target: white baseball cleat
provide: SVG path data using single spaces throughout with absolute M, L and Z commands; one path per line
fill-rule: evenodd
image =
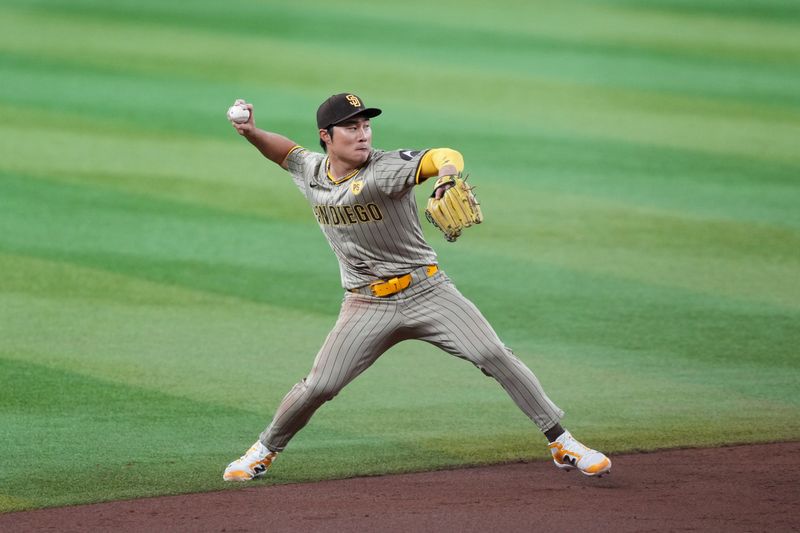
M 230 463 L 225 470 L 223 477 L 224 481 L 249 481 L 265 474 L 277 456 L 277 452 L 272 452 L 263 445 L 260 441 L 256 441 L 256 443 L 242 456 L 237 460 Z
M 553 461 L 557 467 L 568 471 L 576 468 L 584 474 L 588 476 L 601 476 L 609 472 L 611 468 L 611 460 L 602 453 L 587 447 L 572 437 L 569 431 L 565 431 L 555 441 L 549 444 L 549 447 L 553 456 Z

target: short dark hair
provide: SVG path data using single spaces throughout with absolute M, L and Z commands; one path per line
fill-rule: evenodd
M 332 139 L 334 134 L 334 126 L 332 125 L 325 128 L 324 128 L 328 133 L 330 138 Z M 320 145 L 323 150 L 323 151 L 327 153 L 327 147 L 325 142 L 321 139 L 319 141 Z

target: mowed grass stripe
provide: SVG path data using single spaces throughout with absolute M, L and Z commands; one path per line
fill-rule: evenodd
M 714 92 L 717 87 L 740 87 L 749 83 L 763 83 L 771 74 L 757 70 L 756 66 L 744 68 L 737 66 L 729 72 L 709 72 L 710 68 L 706 63 L 686 67 L 685 72 L 662 72 L 672 64 L 657 60 L 642 64 L 640 69 L 635 64 L 626 64 L 624 72 L 629 76 L 636 71 L 639 82 L 630 79 L 628 83 L 606 87 L 610 83 L 619 84 L 624 78 L 610 74 L 592 47 L 593 52 L 576 53 L 576 57 L 560 57 L 556 60 L 545 58 L 541 60 L 553 62 L 559 73 L 574 67 L 578 76 L 566 79 L 549 77 L 538 58 L 531 58 L 529 50 L 520 62 L 501 54 L 502 61 L 498 62 L 498 55 L 493 55 L 493 69 L 504 64 L 508 65 L 507 72 L 498 72 L 494 75 L 484 66 L 475 65 L 472 55 L 466 64 L 474 66 L 467 75 L 480 81 L 477 85 L 488 90 L 499 81 L 498 76 L 503 76 L 504 82 L 522 86 L 528 90 L 535 90 L 540 85 L 538 97 L 547 98 L 553 87 L 569 90 L 579 95 L 584 91 L 591 91 L 595 99 L 607 100 L 615 95 L 629 105 L 636 102 L 650 91 L 636 92 L 631 89 L 646 89 L 656 83 L 662 91 L 650 97 L 650 101 L 680 101 L 674 95 L 664 91 L 665 83 L 671 92 L 680 92 L 680 87 L 674 86 L 675 80 L 693 80 L 697 83 L 698 78 L 706 78 L 705 86 L 713 92 L 697 95 L 717 98 L 725 95 Z M 58 54 L 48 61 L 41 51 L 29 57 L 8 49 L 2 61 L 8 66 L 25 72 L 46 69 L 47 73 L 36 73 L 45 76 L 55 73 L 75 75 L 80 72 L 84 77 L 93 74 L 98 78 L 92 85 L 98 91 L 105 83 L 113 85 L 102 95 L 110 99 L 125 97 L 124 106 L 131 106 L 130 100 L 137 101 L 148 97 L 152 100 L 156 92 L 162 100 L 184 100 L 187 93 L 197 94 L 199 90 L 194 78 L 174 71 L 159 73 L 148 81 L 140 72 L 138 81 L 132 74 L 132 68 L 128 63 L 122 64 L 114 62 L 102 68 L 91 66 L 98 53 L 109 53 L 96 49 L 90 55 L 84 52 L 64 58 L 64 52 L 60 48 L 52 52 Z M 785 117 L 777 111 L 776 103 L 781 102 L 782 96 L 774 91 L 764 93 L 765 88 L 760 86 L 752 93 L 743 95 L 746 99 L 740 102 L 731 102 L 734 107 L 727 112 L 734 112 L 744 104 L 752 112 L 758 92 L 763 93 L 761 113 L 770 113 L 772 120 L 781 120 Z M 241 70 L 256 70 L 242 58 L 234 57 L 224 62 L 222 67 L 209 64 L 204 66 L 198 65 L 196 71 L 205 75 L 219 73 L 221 68 L 226 69 L 233 63 L 232 67 Z M 40 98 L 36 100 L 36 89 L 41 90 L 49 85 L 30 85 L 31 92 L 8 91 L 10 96 L 32 103 L 47 104 Z M 786 89 L 786 83 L 790 71 L 773 73 L 775 91 Z M 423 59 L 415 64 L 415 68 L 426 68 L 425 78 L 437 76 L 436 69 L 430 68 L 437 62 Z M 284 70 L 272 63 L 273 59 L 267 57 L 263 65 L 265 74 L 273 69 Z M 166 88 L 158 83 L 166 76 L 174 79 L 174 87 Z M 208 104 L 194 106 L 192 110 L 197 113 L 208 113 Z M 702 98 L 683 99 L 687 101 L 710 104 L 711 100 Z M 605 80 L 591 78 L 591 72 L 604 72 Z M 448 72 L 447 77 L 462 76 L 459 72 Z M 152 58 L 146 58 L 149 66 L 158 65 Z M 230 74 L 226 71 L 222 75 L 230 85 Z M 86 103 L 96 103 L 89 92 Z M 788 95 L 796 96 L 797 91 L 788 89 Z M 193 41 L 185 43 L 191 48 L 198 44 Z M 588 77 L 593 79 L 586 87 L 583 83 Z M 264 76 L 258 70 L 252 73 L 257 77 Z M 281 101 L 285 102 L 289 95 L 281 95 Z M 110 35 L 106 37 L 98 36 L 99 40 L 111 39 Z M 435 96 L 435 89 L 431 88 L 428 93 Z M 508 93 L 508 87 L 503 87 L 502 94 Z M 221 79 L 218 85 L 221 89 L 225 85 Z M 661 76 L 654 79 L 653 70 Z M 523 42 L 519 48 L 527 51 Z M 10 79 L 12 88 L 14 76 L 10 75 Z M 411 81 L 401 84 L 406 88 Z M 270 82 L 273 91 L 276 84 Z M 197 36 L 198 41 L 205 36 Z M 83 109 L 90 113 L 92 109 Z M 103 31 L 110 31 L 103 26 Z M 103 76 L 108 77 L 104 83 Z
M 769 98 L 796 98 L 796 92 L 787 87 L 785 79 L 800 56 L 789 26 L 779 25 L 736 27 L 717 20 L 713 27 L 704 26 L 692 32 L 687 20 L 670 21 L 661 16 L 653 17 L 665 31 L 663 35 L 654 35 L 652 20 L 626 20 L 617 12 L 608 13 L 600 24 L 596 19 L 581 21 L 571 20 L 575 34 L 569 41 L 561 27 L 556 32 L 548 22 L 548 8 L 520 5 L 536 11 L 525 26 L 493 25 L 482 34 L 474 29 L 475 21 L 471 21 L 471 32 L 455 32 L 445 42 L 420 25 L 398 25 L 393 8 L 377 18 L 361 10 L 363 38 L 381 37 L 373 40 L 369 50 L 359 49 L 359 54 L 403 55 L 406 59 L 414 57 L 416 67 L 426 63 L 440 64 L 443 55 L 451 62 L 472 65 L 471 75 L 479 76 L 499 70 L 517 77 L 531 74 L 541 77 L 571 73 L 570 79 L 610 83 L 637 73 L 636 82 L 652 88 L 655 81 L 679 91 L 678 81 L 704 88 L 719 97 L 719 87 L 751 88 L 756 92 L 742 94 L 752 103 L 765 90 L 764 81 L 774 75 Z M 71 4 L 47 7 L 47 11 L 33 15 L 39 20 L 57 13 L 57 20 L 64 24 L 64 11 L 78 15 L 77 20 L 100 31 L 108 31 L 109 25 L 119 25 L 123 15 L 128 27 L 140 29 L 145 20 L 151 32 L 161 27 L 175 38 L 190 38 L 190 31 L 204 30 L 196 45 L 209 48 L 209 40 L 226 33 L 224 51 L 241 38 L 242 29 L 218 24 L 219 17 L 230 12 L 227 4 L 224 12 L 201 13 L 198 5 L 193 13 L 156 6 L 94 5 L 89 9 Z M 309 44 L 325 44 L 331 52 L 353 53 L 353 45 L 345 42 L 329 43 L 322 28 L 330 24 L 330 15 L 343 17 L 341 11 L 321 6 L 312 13 L 295 13 L 284 7 L 278 12 L 257 13 L 250 7 L 251 17 L 241 23 L 253 25 L 248 34 L 274 40 L 273 46 L 292 46 L 296 53 L 304 53 Z M 702 41 L 727 41 L 741 46 L 733 57 L 726 57 L 721 69 L 709 72 L 710 63 L 720 58 L 720 51 L 714 51 L 696 61 L 689 76 L 674 69 L 675 63 L 693 61 L 698 49 L 698 42 L 686 38 L 693 33 Z M 778 42 L 748 64 L 729 64 L 743 54 L 767 45 L 762 33 L 767 33 Z M 648 54 L 648 41 L 654 41 L 656 55 L 646 64 L 636 65 L 637 57 Z M 245 65 L 234 55 L 215 69 L 208 69 L 207 74 L 219 73 L 229 65 Z M 506 18 L 528 15 L 493 8 L 488 14 Z M 168 50 L 158 49 L 157 54 L 186 54 L 184 47 Z M 669 58 L 664 54 L 684 46 L 683 56 Z M 258 69 L 241 68 L 240 73 L 259 75 Z M 301 32 L 291 23 L 302 17 Z M 107 16 L 97 19 L 99 9 L 107 9 Z M 156 39 L 147 45 L 154 47 L 163 39 Z M 438 18 L 436 24 L 446 25 L 445 18 Z M 276 58 L 255 59 L 272 62 Z M 84 62 L 93 56 L 83 54 Z M 601 37 L 591 35 L 593 31 L 601 33 Z M 619 36 L 631 33 L 628 40 Z M 769 66 L 779 69 L 771 74 Z M 620 65 L 620 55 L 627 60 Z M 758 34 L 758 40 L 747 37 Z M 658 63 L 659 69 L 648 68 Z M 533 65 L 536 69 L 519 68 Z
M 242 426 L 255 424 L 259 416 L 231 408 L 217 407 L 208 403 L 194 402 L 127 386 L 111 384 L 74 373 L 47 368 L 41 365 L 0 358 L 0 367 L 7 385 L 1 389 L 4 463 L 0 476 L 3 491 L 14 499 L 2 503 L 1 512 L 42 505 L 60 505 L 104 500 L 110 498 L 140 497 L 154 493 L 174 493 L 201 489 L 210 485 L 210 474 L 196 465 L 225 462 L 229 438 Z M 214 420 L 214 432 L 202 420 Z
M 338 290 L 330 275 L 335 270 L 321 241 L 303 238 L 311 227 L 270 223 L 252 218 L 133 197 L 84 187 L 32 183 L 8 180 L 6 184 L 7 225 L 24 223 L 4 238 L 8 250 L 70 260 L 98 268 L 107 268 L 156 281 L 174 283 L 258 301 L 292 304 L 299 293 L 304 304 L 322 313 L 332 298 L 316 296 L 324 286 L 330 294 Z M 492 232 L 483 237 L 478 228 L 474 239 L 493 240 L 492 257 L 502 250 L 506 259 L 527 262 L 553 262 L 569 268 L 632 277 L 637 280 L 707 291 L 717 286 L 721 293 L 738 297 L 754 296 L 790 306 L 797 301 L 798 284 L 792 277 L 799 263 L 800 235 L 795 231 L 700 219 L 695 221 L 579 197 L 559 197 L 551 194 L 543 199 L 505 201 L 506 213 L 498 215 Z M 29 204 L 35 197 L 40 205 L 47 206 L 31 223 L 13 206 Z M 287 268 L 291 254 L 319 256 L 317 264 Z M 27 243 L 43 239 L 47 235 L 51 250 L 38 250 Z M 514 239 L 513 226 L 529 226 L 533 232 Z M 277 277 L 288 280 L 285 286 L 275 287 L 271 280 Z M 573 212 L 568 222 L 558 213 Z M 521 246 L 533 236 L 532 247 Z M 131 233 L 131 224 L 141 225 Z M 539 206 L 531 215 L 530 205 Z M 268 253 L 277 248 L 281 253 Z
M 705 0 L 701 2 L 690 0 L 661 0 L 644 4 L 635 0 L 602 0 L 602 3 L 610 3 L 620 5 L 639 10 L 645 10 L 657 13 L 674 12 L 692 15 L 700 14 L 718 17 L 744 18 L 749 20 L 760 19 L 783 21 L 797 21 L 800 17 L 800 7 L 792 0 L 770 0 L 754 3 L 747 0 Z
M 630 279 L 617 275 L 577 268 L 570 270 L 560 265 L 530 264 L 520 269 L 522 263 L 497 262 L 492 265 L 495 275 L 488 277 L 479 273 L 478 269 L 488 258 L 459 257 L 451 273 L 462 288 L 479 306 L 499 331 L 505 333 L 510 340 L 576 343 L 640 353 L 652 351 L 669 354 L 669 360 L 715 361 L 721 365 L 753 364 L 760 363 L 769 369 L 776 367 L 797 368 L 796 346 L 800 336 L 795 326 L 800 317 L 800 309 L 743 299 L 726 298 L 711 290 L 693 291 Z M 509 310 L 508 303 L 516 295 L 518 304 Z
M 64 262 L 0 254 L 0 268 L 5 274 L 0 285 L 0 321 L 3 333 L 3 342 L 0 349 L 7 357 L 44 363 L 71 371 L 82 372 L 110 381 L 150 388 L 193 399 L 257 410 L 278 402 L 287 388 L 307 372 L 312 357 L 334 320 L 335 304 L 323 315 L 242 300 L 145 280 Z M 253 390 L 267 403 L 253 402 Z
M 608 198 L 693 213 L 800 227 L 800 215 L 795 208 L 800 196 L 795 184 L 798 167 L 777 162 L 763 162 L 740 156 L 734 157 L 644 146 L 631 143 L 536 135 L 521 131 L 517 134 L 473 135 L 466 131 L 456 135 L 455 143 L 463 144 L 474 172 L 487 176 L 487 185 L 513 183 L 515 187 L 546 189 Z M 29 131 L 12 127 L 0 128 L 5 154 L 0 169 L 106 186 L 149 195 L 155 194 L 282 219 L 307 220 L 302 197 L 284 173 L 258 156 L 244 144 L 186 138 L 166 139 L 139 135 L 110 134 L 102 129 L 103 122 L 88 122 L 92 129 L 58 127 L 68 116 Z M 200 169 L 194 163 L 199 149 L 211 156 Z M 378 133 L 396 139 L 406 138 L 404 131 L 395 132 Z M 490 152 L 485 152 L 486 145 L 497 146 Z M 495 168 L 505 166 L 507 170 L 499 174 Z M 40 142 L 45 141 L 46 149 L 40 150 Z M 224 133 L 232 134 L 223 123 Z
M 506 2 L 499 6 L 472 6 L 467 16 L 454 17 L 453 7 L 459 2 L 440 2 L 434 5 L 418 0 L 407 3 L 409 10 L 417 9 L 420 17 L 430 16 L 430 23 L 445 29 L 469 28 L 470 32 L 455 32 L 445 43 L 413 21 L 398 21 L 394 7 L 377 5 L 369 10 L 348 11 L 343 5 L 359 6 L 357 2 L 343 2 L 334 8 L 320 1 L 314 10 L 304 6 L 254 5 L 250 2 L 231 2 L 223 6 L 209 2 L 196 2 L 191 12 L 176 5 L 150 2 L 38 2 L 39 9 L 65 16 L 70 15 L 109 23 L 125 20 L 154 27 L 202 29 L 211 33 L 237 35 L 245 32 L 262 37 L 276 35 L 287 41 L 326 44 L 325 31 L 331 25 L 353 23 L 354 17 L 364 22 L 359 32 L 378 49 L 388 48 L 398 51 L 393 37 L 402 31 L 407 34 L 406 50 L 427 53 L 456 50 L 466 57 L 474 50 L 486 50 L 480 43 L 484 33 L 502 38 L 494 45 L 512 52 L 524 47 L 526 38 L 543 37 L 600 48 L 603 43 L 636 45 L 640 48 L 692 55 L 728 51 L 735 58 L 787 48 L 800 53 L 800 48 L 791 37 L 792 25 L 773 18 L 703 16 L 702 7 L 687 15 L 680 10 L 670 11 L 659 6 L 627 5 L 622 2 L 564 2 L 556 8 L 545 3 Z M 238 6 L 249 14 L 237 27 L 219 24 L 219 18 L 230 15 Z M 510 20 L 524 20 L 527 24 L 507 25 Z M 758 40 L 748 47 L 743 44 L 757 35 Z M 570 18 L 571 25 L 564 27 L 564 18 Z M 32 2 L 25 2 L 23 6 L 30 9 Z
M 669 99 L 665 102 L 672 115 L 659 117 L 666 127 L 655 130 L 646 126 L 647 122 L 653 120 L 652 109 L 658 109 L 659 97 L 634 96 L 622 97 L 617 105 L 609 106 L 609 100 L 614 98 L 615 91 L 577 86 L 573 88 L 569 83 L 526 82 L 518 83 L 512 74 L 513 84 L 506 79 L 502 85 L 496 80 L 487 84 L 465 83 L 458 95 L 438 93 L 436 83 L 427 84 L 426 97 L 429 101 L 440 102 L 449 98 L 451 105 L 463 106 L 479 97 L 477 91 L 489 91 L 496 87 L 504 105 L 498 106 L 497 99 L 486 101 L 480 112 L 493 115 L 503 114 L 510 120 L 517 117 L 575 131 L 585 130 L 597 134 L 615 135 L 630 138 L 631 133 L 639 137 L 646 133 L 670 145 L 686 145 L 683 140 L 699 146 L 706 144 L 715 151 L 730 151 L 734 149 L 755 154 L 769 153 L 796 161 L 791 143 L 783 140 L 796 130 L 797 121 L 793 120 L 783 128 L 785 132 L 776 132 L 759 124 L 754 116 L 732 117 L 721 109 L 715 112 L 716 120 L 704 120 L 704 135 L 696 135 L 698 123 L 692 116 L 702 112 L 704 106 L 720 107 L 716 104 L 677 100 L 670 106 Z M 523 106 L 516 107 L 511 115 L 507 111 L 509 99 L 529 102 L 532 96 L 545 109 L 556 107 L 557 113 L 547 113 L 541 110 L 531 116 Z M 249 72 L 283 72 L 291 68 L 270 63 L 277 54 L 264 55 L 263 69 L 256 65 L 238 70 Z M 424 64 L 414 64 L 420 75 L 434 83 L 437 75 L 432 62 L 428 72 L 424 71 Z M 398 79 L 396 85 L 404 88 L 403 96 L 407 97 L 409 86 L 415 78 Z M 391 82 L 399 70 L 394 67 L 381 74 L 385 82 Z M 644 122 L 633 107 L 642 106 L 649 112 Z M 445 73 L 448 78 L 457 80 L 465 74 L 456 71 Z M 537 69 L 535 64 L 526 64 L 528 68 L 516 69 L 523 72 Z M 575 108 L 576 104 L 580 107 L 571 113 L 563 113 L 568 109 Z M 469 76 L 473 79 L 480 75 L 470 71 Z M 596 122 L 604 123 L 602 128 L 593 127 Z M 787 74 L 784 78 L 789 81 L 797 79 Z M 709 141 L 722 138 L 723 143 Z M 342 51 L 342 58 L 343 62 L 347 52 Z M 688 115 L 676 118 L 677 113 Z M 604 106 L 596 105 L 603 100 Z
M 0 249 L 17 254 L 71 262 L 162 283 L 182 285 L 215 293 L 328 313 L 341 297 L 335 264 L 321 237 L 315 233 L 308 237 L 314 227 L 266 221 L 255 218 L 115 193 L 96 188 L 54 184 L 8 178 L 0 183 L 5 192 L 0 201 L 4 208 L 0 220 L 7 231 L 0 237 Z M 292 263 L 290 257 L 304 257 L 312 261 Z
M 109 489 L 123 497 L 134 497 L 152 490 L 160 491 L 213 489 L 223 487 L 218 478 L 221 450 L 230 447 L 229 439 L 244 432 L 243 426 L 261 423 L 253 414 L 220 411 L 147 392 L 113 385 L 32 365 L 3 361 L 4 372 L 26 395 L 12 388 L 13 400 L 3 401 L 8 428 L 24 427 L 13 432 L 30 438 L 13 453 L 30 454 L 30 442 L 52 443 L 40 449 L 39 466 L 47 468 L 49 461 L 61 464 L 57 472 L 34 474 L 37 496 L 59 494 L 57 503 L 107 499 Z M 468 404 L 438 407 L 429 420 L 420 422 L 417 411 L 391 408 L 372 410 L 343 427 L 341 417 L 349 417 L 397 373 L 398 351 L 394 351 L 371 370 L 371 379 L 357 381 L 341 399 L 321 412 L 317 423 L 299 437 L 284 469 L 276 469 L 272 482 L 296 481 L 320 475 L 345 475 L 366 468 L 371 472 L 380 472 L 378 459 L 385 461 L 388 443 L 398 456 L 415 456 L 411 463 L 388 468 L 402 470 L 461 462 L 493 460 L 544 455 L 533 432 L 503 434 L 501 429 L 513 419 L 507 400 L 493 404 L 483 401 L 475 413 Z M 553 393 L 566 397 L 561 403 L 580 414 L 571 417 L 608 450 L 630 449 L 629 433 L 641 438 L 641 428 L 635 432 L 630 420 L 651 416 L 646 446 L 680 445 L 693 425 L 701 428 L 692 443 L 714 443 L 714 435 L 725 430 L 729 439 L 757 439 L 758 424 L 778 422 L 792 411 L 779 402 L 754 401 L 752 397 L 735 397 L 727 387 L 709 391 L 707 383 L 682 383 L 661 370 L 670 362 L 663 358 L 659 365 L 632 366 L 631 373 L 613 371 L 598 362 L 571 383 L 563 377 Z M 603 396 L 598 404 L 588 405 L 598 397 L 583 393 L 590 377 L 616 387 L 615 402 Z M 20 495 L 31 495 L 29 472 L 13 469 L 5 485 Z M 612 412 L 595 428 L 586 410 L 611 407 L 625 397 L 631 397 L 622 410 Z M 338 462 L 326 459 L 338 446 L 358 446 L 358 458 L 349 456 Z M 714 419 L 708 420 L 708 409 L 698 412 L 694 399 L 700 390 L 713 409 Z M 121 420 L 137 426 L 137 436 L 120 435 L 118 430 Z M 464 390 L 451 383 L 443 390 L 457 400 Z M 791 424 L 772 433 L 775 438 L 797 429 Z M 62 465 L 63 456 L 80 456 L 83 461 Z M 448 429 L 460 437 L 458 447 L 450 445 Z M 487 384 L 472 380 L 477 387 L 468 394 L 479 394 Z M 733 430 L 729 425 L 731 416 L 745 423 Z M 98 404 L 96 415 L 81 403 Z M 204 420 L 213 420 L 213 433 L 203 426 Z M 451 375 L 459 380 L 462 376 L 453 366 Z M 28 401 L 26 394 L 37 395 L 39 401 Z M 44 439 L 44 434 L 59 435 L 59 439 Z M 73 434 L 76 422 L 82 430 L 80 435 Z M 71 437 L 60 437 L 62 431 L 72 431 Z M 409 425 L 410 433 L 395 431 Z M 39 395 L 39 388 L 49 391 L 47 396 Z M 423 394 L 437 391 L 420 387 Z M 502 420 L 484 417 L 501 414 Z M 66 483 L 72 483 L 72 490 L 64 491 Z M 609 426 L 615 430 L 613 438 L 608 433 Z M 553 379 L 546 367 L 543 375 Z M 565 368 L 569 358 L 558 365 Z
M 471 31 L 455 33 L 445 42 L 417 23 L 398 24 L 394 8 L 377 6 L 371 10 L 361 10 L 355 14 L 320 4 L 312 11 L 306 6 L 248 6 L 249 15 L 236 27 L 219 23 L 220 17 L 231 14 L 230 6 L 213 5 L 206 13 L 198 2 L 191 12 L 171 4 L 95 4 L 90 6 L 60 2 L 33 9 L 28 1 L 23 7 L 6 7 L 9 17 L 36 17 L 44 31 L 58 30 L 59 25 L 67 31 L 80 24 L 97 32 L 125 29 L 154 32 L 168 31 L 177 39 L 191 38 L 192 34 L 204 34 L 207 48 L 214 44 L 207 39 L 217 36 L 229 43 L 223 50 L 242 39 L 242 28 L 250 26 L 247 34 L 290 45 L 300 52 L 324 44 L 330 48 L 350 52 L 359 45 L 354 42 L 330 43 L 323 30 L 338 18 L 352 23 L 355 15 L 363 20 L 361 35 L 371 42 L 371 51 L 407 57 L 441 59 L 439 53 L 453 60 L 488 67 L 501 65 L 526 64 L 525 54 L 543 43 L 547 53 L 576 51 L 595 59 L 604 52 L 615 57 L 656 52 L 655 59 L 670 66 L 668 53 L 676 54 L 672 59 L 691 59 L 701 53 L 706 64 L 722 58 L 729 62 L 749 60 L 748 54 L 756 54 L 749 63 L 752 68 L 767 65 L 788 67 L 800 61 L 800 52 L 790 23 L 747 19 L 700 18 L 661 13 L 650 14 L 639 8 L 627 10 L 606 6 L 598 8 L 587 7 L 584 3 L 564 3 L 557 7 L 520 3 L 511 10 L 488 6 L 479 18 L 474 11 L 469 21 L 440 17 L 430 22 L 445 30 L 450 25 L 463 27 L 466 23 Z M 180 48 L 164 49 L 157 46 L 163 38 L 139 43 L 152 49 L 155 55 L 186 54 L 190 51 Z M 104 36 L 84 32 L 66 46 L 96 46 L 93 38 Z M 9 39 L 8 49 L 49 45 L 45 43 L 27 43 L 25 34 L 20 32 L 21 41 Z M 136 53 L 132 43 L 110 42 L 110 46 L 125 47 L 114 52 Z M 486 45 L 488 41 L 499 54 L 491 58 Z M 426 5 L 429 11 L 446 10 L 451 14 L 447 7 Z M 527 24 L 508 25 L 508 21 L 525 19 Z M 562 24 L 572 14 L 580 16 L 571 18 L 568 30 Z M 372 53 L 362 48 L 360 54 Z
M 490 203 L 486 210 L 487 216 L 495 215 L 495 224 L 475 231 L 473 242 L 480 244 L 465 252 L 443 247 L 439 256 L 443 264 L 457 266 L 465 256 L 477 265 L 493 257 L 523 271 L 530 265 L 544 264 L 576 272 L 592 273 L 628 281 L 686 290 L 701 294 L 772 304 L 783 309 L 798 309 L 800 286 L 796 274 L 800 266 L 800 235 L 797 230 L 740 221 L 692 216 L 605 200 L 590 200 L 582 196 L 531 191 L 530 197 L 517 195 L 514 202 L 505 201 L 503 214 L 495 214 Z M 496 190 L 495 197 L 503 194 Z
M 25 395 L 14 394 L 27 413 L 14 413 L 14 408 L 5 411 L 5 425 L 29 440 L 10 454 L 30 454 L 30 442 L 39 442 L 39 470 L 33 473 L 16 469 L 6 472 L 4 485 L 17 501 L 2 510 L 25 508 L 18 500 L 50 505 L 146 495 L 152 491 L 162 493 L 223 488 L 218 471 L 227 459 L 220 457 L 235 436 L 243 439 L 241 427 L 260 423 L 255 415 L 228 410 L 220 411 L 140 390 L 112 385 L 72 374 L 52 371 L 37 365 L 2 362 L 6 376 L 17 367 L 13 382 L 33 394 L 47 386 L 48 398 L 68 396 L 72 402 L 28 402 Z M 490 418 L 499 413 L 512 414 L 508 404 L 482 402 L 479 411 L 465 410 L 470 406 L 438 406 L 430 419 L 420 422 L 418 411 L 397 409 L 375 410 L 343 427 L 340 419 L 353 415 L 366 398 L 376 395 L 375 386 L 397 371 L 388 355 L 376 370 L 369 380 L 356 381 L 341 400 L 320 413 L 317 424 L 299 436 L 291 454 L 286 455 L 270 477 L 273 483 L 307 480 L 320 476 L 345 476 L 363 472 L 401 471 L 459 464 L 545 456 L 533 431 L 503 434 L 501 429 L 511 420 Z M 688 440 L 696 444 L 715 442 L 720 431 L 732 440 L 757 440 L 759 424 L 778 423 L 793 411 L 778 403 L 733 397 L 727 388 L 710 393 L 706 384 L 686 385 L 666 380 L 656 371 L 648 378 L 600 370 L 594 377 L 629 394 L 639 393 L 620 411 L 611 412 L 597 427 L 580 415 L 571 419 L 582 424 L 584 431 L 610 451 L 630 449 L 633 442 L 645 447 L 682 445 Z M 604 399 L 590 406 L 591 398 L 577 393 L 578 383 L 554 388 L 568 399 L 561 403 L 576 411 L 609 407 Z M 656 411 L 660 412 L 644 432 L 637 430 L 635 442 L 627 437 L 634 433 L 630 421 Z M 699 413 L 692 398 L 701 390 L 714 409 Z M 136 437 L 118 434 L 120 419 L 138 427 Z M 773 432 L 775 439 L 799 429 L 790 424 Z M 102 403 L 97 413 L 75 404 L 86 401 Z M 359 455 L 340 456 L 336 449 L 358 447 Z M 386 464 L 389 454 L 409 461 Z M 659 404 L 677 394 L 686 400 Z M 63 465 L 63 456 L 83 458 Z M 744 423 L 731 429 L 731 416 Z M 214 420 L 211 433 L 202 420 Z M 24 372 L 37 386 L 19 376 Z M 453 433 L 458 437 L 456 446 L 452 444 Z M 61 436 L 62 431 L 70 431 L 72 436 Z M 75 434 L 76 423 L 81 429 L 80 435 Z M 692 437 L 690 427 L 699 427 Z M 60 466 L 48 472 L 49 464 Z M 396 430 L 409 427 L 409 433 Z M 371 387 L 362 391 L 362 383 Z
M 495 251 L 505 248 L 508 257 L 530 261 L 560 261 L 564 266 L 592 271 L 591 267 L 612 274 L 652 277 L 651 282 L 668 285 L 671 278 L 682 285 L 704 290 L 731 277 L 733 288 L 743 287 L 746 292 L 732 293 L 739 296 L 773 294 L 791 305 L 797 288 L 791 276 L 797 266 L 797 233 L 707 220 L 690 221 L 646 212 L 627 211 L 625 205 L 614 210 L 601 202 L 588 202 L 583 198 L 563 199 L 550 195 L 539 206 L 530 222 L 535 240 L 528 253 L 512 235 L 503 235 L 513 222 L 525 221 L 526 203 L 508 205 L 507 223 L 500 218 L 488 238 L 495 241 Z M 213 236 L 214 248 L 203 249 L 203 240 L 209 238 L 208 232 L 228 232 L 214 219 L 205 220 L 212 212 L 100 193 L 93 195 L 89 189 L 57 187 L 53 192 L 41 185 L 38 204 L 47 205 L 48 218 L 38 218 L 39 226 L 26 222 L 20 230 L 7 234 L 6 239 L 15 238 L 18 245 L 42 238 L 53 224 L 63 229 L 63 244 L 55 247 L 57 233 L 49 234 L 54 256 L 72 257 L 77 261 L 96 266 L 118 265 L 119 270 L 146 276 L 148 262 L 154 280 L 177 282 L 193 285 L 206 268 L 227 285 L 212 289 L 259 301 L 281 301 L 280 297 L 259 290 L 271 277 L 293 275 L 285 270 L 287 246 L 303 246 L 302 227 L 287 233 L 287 228 L 242 217 L 240 222 L 228 222 L 232 215 L 216 214 L 225 225 L 233 225 L 236 239 L 222 239 L 230 243 L 226 250 Z M 308 285 L 317 288 L 334 268 L 326 258 L 325 248 L 314 242 L 296 253 L 302 255 L 316 249 L 322 263 L 314 270 L 317 281 Z M 170 255 L 183 248 L 187 258 L 169 261 L 139 256 L 141 252 L 169 250 Z M 80 222 L 84 208 L 91 204 L 94 220 L 100 215 L 108 221 L 95 228 L 88 222 Z M 128 223 L 149 212 L 149 225 L 129 235 Z M 687 267 L 683 272 L 674 259 L 684 254 Z M 574 213 L 568 225 L 557 213 L 569 211 Z M 11 209 L 8 223 L 25 221 Z M 653 258 L 663 259 L 667 271 L 659 270 Z M 279 254 L 262 254 L 273 246 L 283 251 Z M 73 219 L 71 224 L 57 223 L 58 216 Z M 305 277 L 310 274 L 303 266 L 296 275 Z M 200 231 L 197 221 L 213 226 Z M 6 200 L 14 197 L 13 189 L 6 189 Z M 741 286 L 741 278 L 750 279 L 750 286 Z M 288 283 L 289 291 L 304 290 Z M 62 215 L 57 214 L 59 203 L 65 207 Z M 215 256 L 204 264 L 205 253 Z M 483 238 L 481 229 L 476 231 L 475 239 Z M 26 183 L 27 194 L 35 191 Z M 614 257 L 623 257 L 625 261 L 614 261 Z
M 512 186 L 517 194 L 501 203 L 520 197 L 540 208 L 546 206 L 552 195 L 586 199 L 590 206 L 608 202 L 617 205 L 627 204 L 631 209 L 652 210 L 657 213 L 721 221 L 742 221 L 766 226 L 800 228 L 800 214 L 795 207 L 800 201 L 800 191 L 797 186 L 798 165 L 773 160 L 765 161 L 736 154 L 711 154 L 691 149 L 677 149 L 597 138 L 540 134 L 513 130 L 508 132 L 485 132 L 462 135 L 461 141 L 481 157 L 469 161 L 476 176 L 490 176 L 481 180 L 482 189 L 489 188 L 489 194 L 496 194 L 495 188 Z M 481 146 L 495 146 L 489 153 Z M 549 195 L 546 201 L 539 200 L 542 194 Z

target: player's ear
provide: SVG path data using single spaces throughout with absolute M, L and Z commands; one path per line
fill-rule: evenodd
M 332 141 L 331 137 L 329 133 L 326 129 L 321 129 L 319 130 L 320 140 L 326 144 L 326 145 L 331 143 Z

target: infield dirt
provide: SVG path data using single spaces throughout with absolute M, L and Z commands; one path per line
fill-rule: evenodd
M 797 531 L 800 527 L 800 482 L 796 481 L 800 463 L 800 442 L 706 448 L 613 456 L 613 473 L 598 480 L 560 471 L 547 462 L 521 463 L 443 471 L 276 486 L 262 480 L 239 490 L 124 501 L 5 514 L 0 517 L 0 531 L 21 531 L 419 531 Z

